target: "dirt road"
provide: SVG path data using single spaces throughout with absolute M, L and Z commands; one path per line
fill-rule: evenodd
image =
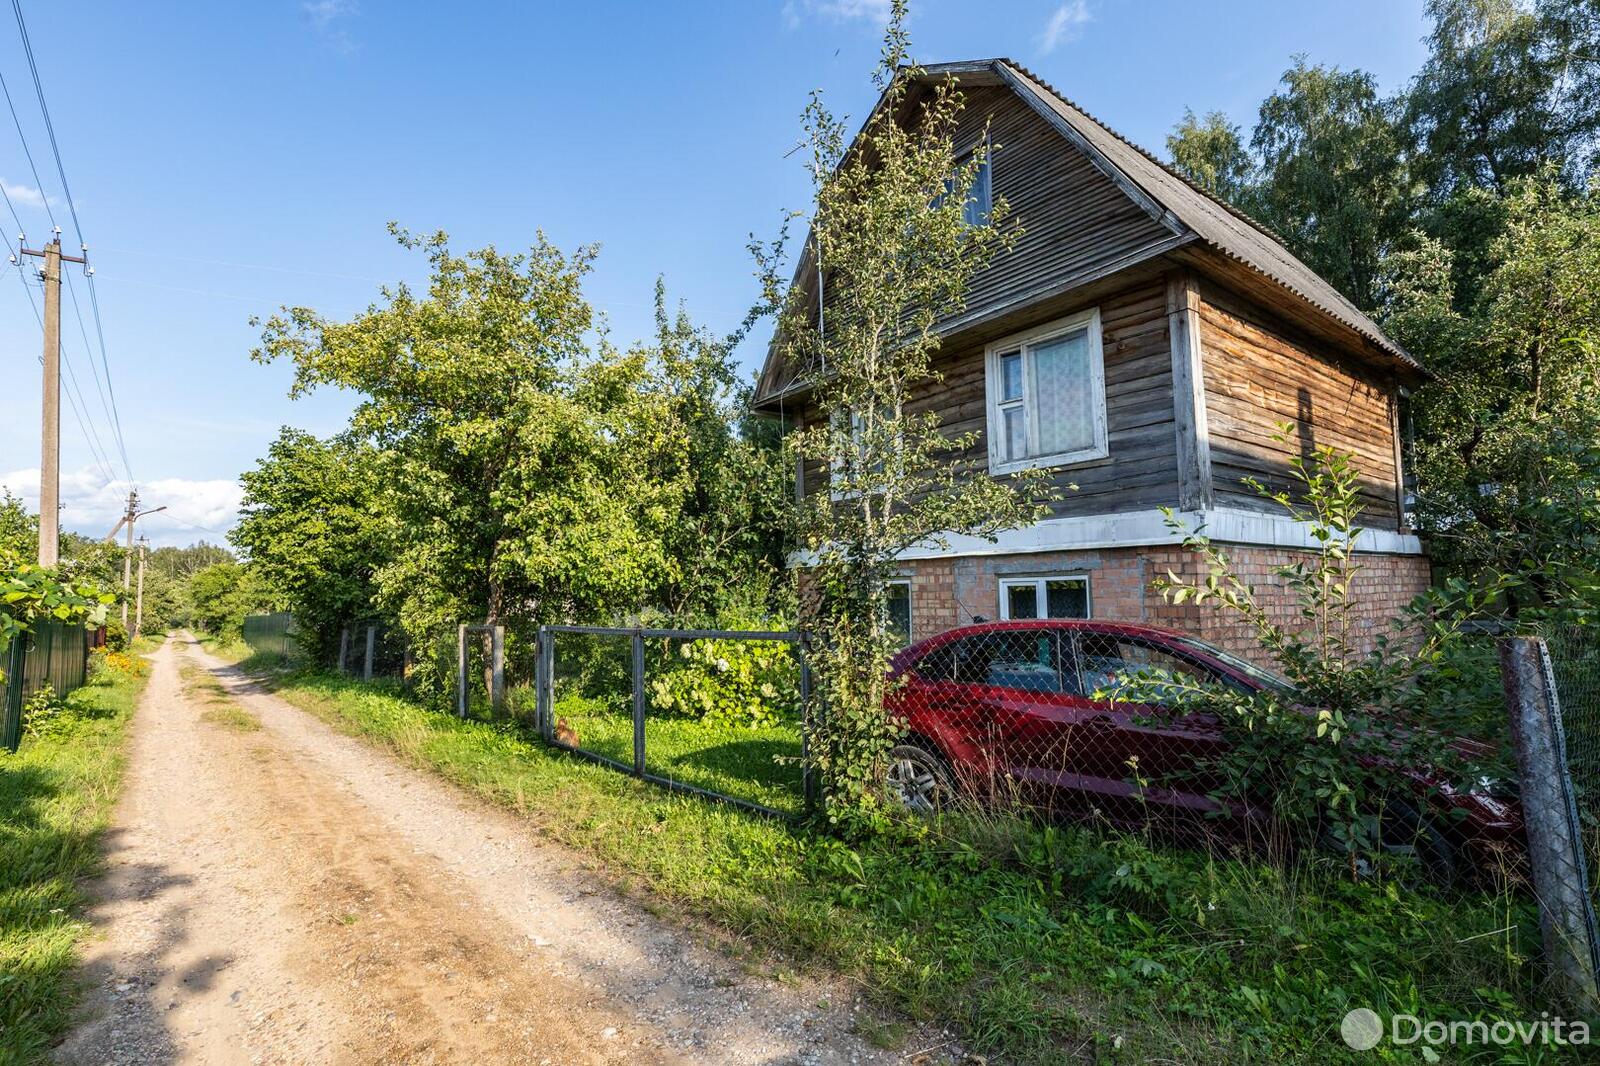
M 854 1006 L 840 988 L 779 983 L 748 973 L 683 930 L 663 925 L 582 872 L 563 849 L 534 840 L 520 822 L 329 728 L 268 694 L 185 639 L 173 638 L 153 656 L 154 672 L 131 728 L 125 789 L 109 840 L 109 867 L 92 917 L 103 935 L 89 947 L 90 993 L 83 1020 L 57 1054 L 67 1063 L 516 1062 L 563 1064 L 597 1062 L 827 1063 L 896 1061 L 854 1035 Z

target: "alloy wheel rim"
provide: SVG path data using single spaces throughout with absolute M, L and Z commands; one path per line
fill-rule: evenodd
M 887 779 L 891 789 L 900 803 L 908 809 L 920 813 L 933 812 L 938 805 L 939 781 L 933 769 L 912 758 L 906 757 L 894 760 L 889 767 Z

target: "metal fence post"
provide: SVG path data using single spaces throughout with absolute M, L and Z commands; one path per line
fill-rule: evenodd
M 1548 961 L 1571 1005 L 1590 1017 L 1600 1012 L 1600 944 L 1597 940 L 1594 905 L 1589 893 L 1588 871 L 1569 769 L 1559 700 L 1548 650 L 1541 639 L 1509 636 L 1499 642 L 1501 670 L 1517 759 L 1534 888 L 1539 902 L 1542 939 Z
M 636 776 L 643 776 L 646 771 L 645 744 L 644 642 L 642 631 L 635 630 L 632 635 L 632 686 L 633 708 L 633 771 Z
M 809 663 L 809 639 L 803 633 L 795 645 L 800 661 L 799 683 L 801 706 L 801 720 L 800 724 L 801 742 L 802 789 L 805 810 L 809 813 L 816 811 L 819 796 L 818 781 L 814 766 L 811 749 L 812 699 L 812 681 Z
M 464 719 L 468 716 L 468 699 L 467 626 L 463 624 L 457 626 L 457 716 Z
M 553 685 L 554 635 L 544 626 L 540 626 L 537 633 L 537 652 L 535 674 L 537 724 L 542 739 L 548 743 L 553 741 Z
M 490 699 L 492 712 L 498 715 L 504 708 L 504 625 L 494 625 L 491 631 L 491 684 Z
M 22 713 L 27 634 L 23 633 L 15 636 L 10 644 L 7 657 L 4 707 L 0 709 L 0 745 L 13 753 L 19 749 L 22 731 Z
M 375 643 L 376 625 L 370 625 L 366 627 L 365 652 L 363 671 L 363 680 L 367 682 L 371 681 L 373 673 L 373 664 L 375 649 Z

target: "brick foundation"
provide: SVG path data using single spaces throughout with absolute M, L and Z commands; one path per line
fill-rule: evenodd
M 1169 605 L 1150 584 L 1169 570 L 1190 579 L 1203 575 L 1203 564 L 1196 553 L 1175 545 L 907 561 L 897 571 L 911 580 L 913 639 L 917 641 L 978 618 L 1000 619 L 999 581 L 1008 577 L 1084 575 L 1089 579 L 1091 616 L 1103 620 L 1140 622 L 1183 630 L 1251 660 L 1266 661 L 1248 626 L 1233 616 L 1208 607 Z M 1432 578 L 1426 556 L 1363 554 L 1356 580 L 1358 644 L 1364 651 L 1389 630 L 1389 624 L 1414 597 L 1428 588 Z M 1292 629 L 1299 627 L 1298 613 L 1289 593 L 1273 570 L 1311 553 L 1287 548 L 1228 546 L 1235 570 L 1255 587 L 1257 596 L 1275 620 Z

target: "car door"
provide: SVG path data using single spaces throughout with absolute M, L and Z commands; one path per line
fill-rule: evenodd
M 1086 756 L 1092 758 L 1095 784 L 1127 815 L 1139 815 L 1162 809 L 1206 814 L 1216 810 L 1200 768 L 1221 750 L 1222 741 L 1212 718 L 1193 714 L 1175 718 L 1163 709 L 1112 695 L 1127 678 L 1155 670 L 1204 684 L 1228 683 L 1216 670 L 1155 637 L 1089 630 L 1076 633 L 1075 642 L 1082 686 L 1095 710 L 1096 731 Z
M 985 745 L 993 771 L 986 785 L 992 798 L 1001 801 L 1013 800 L 1049 810 L 1074 810 L 1083 807 L 1083 791 L 1077 780 L 1082 770 L 1077 763 L 1080 730 L 1097 712 L 1081 691 L 1071 649 L 1056 627 L 1006 627 L 962 639 L 955 664 L 958 681 L 965 686 L 974 705 L 982 706 L 985 717 Z

